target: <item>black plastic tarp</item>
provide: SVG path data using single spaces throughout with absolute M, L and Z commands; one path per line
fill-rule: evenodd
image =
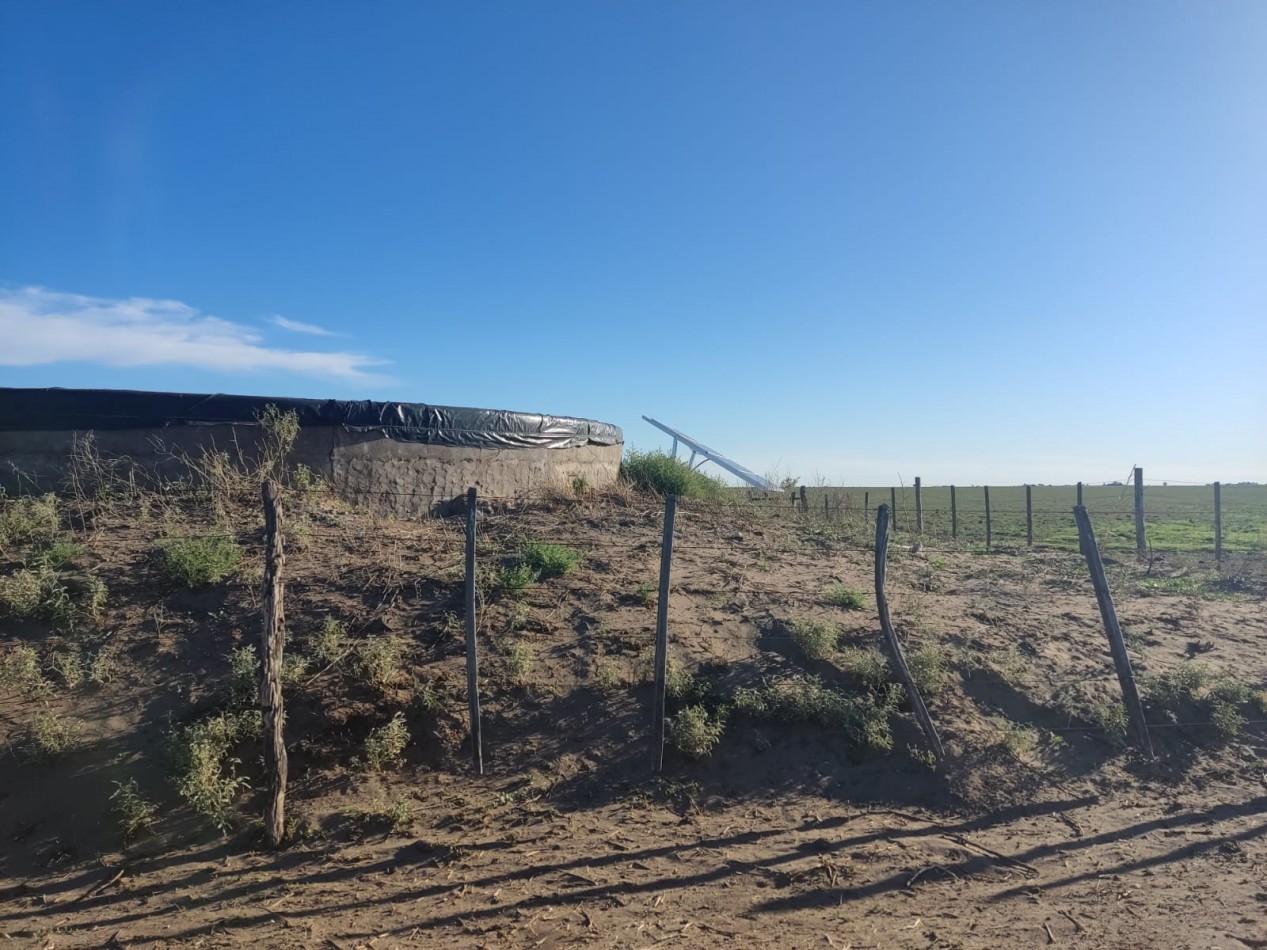
M 117 390 L 0 387 L 0 431 L 122 430 L 222 424 L 255 425 L 267 405 L 296 412 L 301 427 L 338 426 L 349 430 L 378 432 L 397 441 L 451 446 L 566 448 L 590 444 L 611 445 L 623 443 L 621 428 L 597 421 L 533 413 L 388 402 L 300 399 L 216 394 L 191 394 Z

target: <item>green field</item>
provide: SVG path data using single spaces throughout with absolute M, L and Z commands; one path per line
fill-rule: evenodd
M 1155 551 L 1214 552 L 1214 495 L 1212 486 L 1145 486 L 1145 522 L 1148 542 Z M 1226 553 L 1267 552 L 1267 485 L 1222 487 L 1223 548 Z M 1086 486 L 1082 495 L 1101 547 L 1106 550 L 1135 551 L 1134 491 L 1132 486 Z M 1034 544 L 1076 549 L 1077 533 L 1072 511 L 1076 501 L 1076 486 L 1032 486 Z M 890 487 L 816 487 L 807 489 L 809 515 L 839 520 L 873 518 L 877 505 L 891 503 Z M 991 538 L 994 545 L 1013 547 L 1026 544 L 1026 503 L 1024 486 L 990 486 Z M 984 492 L 981 487 L 958 486 L 955 491 L 958 542 L 966 544 L 985 544 L 986 536 Z M 930 486 L 922 488 L 923 534 L 930 538 L 952 538 L 951 488 Z M 916 501 L 914 487 L 896 488 L 895 516 L 897 533 L 913 533 L 916 525 Z

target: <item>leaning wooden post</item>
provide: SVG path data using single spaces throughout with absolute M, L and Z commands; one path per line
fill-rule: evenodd
M 1075 506 L 1074 514 L 1078 527 L 1080 548 L 1087 561 L 1103 621 L 1107 632 L 1124 702 L 1133 725 L 1141 748 L 1150 759 L 1154 756 L 1141 702 L 1138 695 L 1124 638 L 1118 621 L 1092 527 L 1084 506 Z
M 985 511 L 986 551 L 989 552 L 991 548 L 992 534 L 991 512 L 989 490 L 988 486 L 984 486 L 984 507 Z
M 271 846 L 281 845 L 285 835 L 285 800 L 288 772 L 288 758 L 284 738 L 285 711 L 281 677 L 285 636 L 283 579 L 284 549 L 281 528 L 282 516 L 277 483 L 270 479 L 263 484 L 263 502 L 266 538 L 263 598 L 263 659 L 260 683 L 260 703 L 263 721 L 264 757 L 269 786 L 269 797 L 265 807 L 264 825 L 267 838 Z
M 1214 533 L 1215 555 L 1216 561 L 1221 561 L 1223 556 L 1222 541 L 1221 496 L 1221 483 L 1216 481 L 1213 486 L 1214 490 Z
M 914 481 L 916 520 L 916 531 L 917 535 L 922 535 L 923 531 L 923 514 L 922 501 L 921 478 L 917 476 Z
M 957 540 L 958 532 L 956 494 L 956 489 L 954 485 L 950 485 L 950 497 L 952 529 L 952 539 Z
M 476 582 L 476 551 L 477 495 L 476 489 L 472 487 L 467 492 L 465 567 L 466 574 L 465 595 L 465 620 L 467 683 L 473 762 L 477 774 L 483 775 L 481 714 L 479 696 L 479 671 L 477 641 Z
M 667 629 L 670 588 L 673 534 L 676 508 L 676 497 L 671 495 L 666 498 L 665 508 L 656 631 L 654 674 L 655 678 L 653 702 L 653 752 L 654 770 L 658 772 L 663 769 L 667 676 L 667 656 L 668 636 Z
M 1144 500 L 1143 469 L 1137 466 L 1134 470 L 1134 490 L 1135 526 L 1137 549 L 1137 556 L 1144 558 L 1147 554 L 1147 548 L 1144 517 Z
M 890 617 L 885 591 L 885 570 L 889 532 L 889 512 L 885 505 L 881 505 L 877 510 L 875 549 L 875 584 L 877 607 L 879 618 L 893 664 L 899 674 L 918 719 L 938 761 L 944 759 L 944 751 L 933 723 L 912 676 Z
M 1026 502 L 1026 522 L 1027 546 L 1033 547 L 1033 519 L 1032 496 L 1032 486 L 1028 484 L 1025 486 Z

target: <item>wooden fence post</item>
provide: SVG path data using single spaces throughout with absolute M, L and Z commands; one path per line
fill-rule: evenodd
M 809 510 L 808 503 L 807 490 L 806 486 L 802 485 L 799 487 L 800 505 L 801 511 L 807 515 Z
M 1134 478 L 1135 526 L 1137 549 L 1137 556 L 1141 558 L 1147 556 L 1147 548 L 1144 517 L 1144 500 L 1143 469 L 1137 466 L 1134 470 Z
M 1221 494 L 1221 483 L 1216 481 L 1213 486 L 1214 490 L 1214 533 L 1215 555 L 1216 561 L 1221 561 L 1223 556 L 1222 539 Z
M 1077 496 L 1076 505 L 1080 507 L 1083 506 L 1083 484 L 1080 480 L 1077 484 Z
M 985 529 L 986 531 L 986 551 L 989 552 L 991 548 L 992 536 L 991 510 L 990 503 L 989 490 L 988 486 L 984 486 Z
M 896 488 L 891 486 L 891 501 L 892 525 L 892 529 L 895 533 L 898 530 L 896 496 Z
M 915 501 L 916 515 L 916 531 L 918 535 L 922 535 L 923 531 L 923 514 L 922 501 L 921 478 L 917 476 L 914 480 Z
M 676 497 L 671 495 L 666 498 L 665 507 L 657 613 L 654 673 L 655 677 L 653 704 L 653 753 L 654 769 L 657 773 L 663 769 L 667 675 L 667 657 L 668 635 L 667 628 L 670 593 L 673 534 L 676 508 Z
M 864 517 L 869 518 L 869 491 L 864 493 Z
M 466 571 L 465 600 L 465 620 L 467 685 L 473 762 L 477 775 L 483 775 L 481 714 L 479 695 L 479 672 L 477 634 L 476 591 L 476 557 L 477 495 L 476 488 L 468 488 L 467 498 L 465 567 Z
M 950 494 L 952 539 L 957 540 L 958 534 L 956 492 L 955 485 L 950 485 Z
M 824 494 L 824 520 L 829 522 L 830 518 L 829 493 L 825 491 Z
M 1025 487 L 1026 499 L 1026 522 L 1027 546 L 1033 547 L 1033 520 L 1032 497 L 1032 486 L 1027 483 Z
M 283 571 L 284 563 L 284 546 L 281 532 L 282 516 L 277 483 L 270 479 L 263 484 L 263 502 L 266 538 L 263 601 L 263 659 L 260 683 L 260 705 L 262 709 L 264 757 L 269 786 L 269 798 L 265 807 L 264 825 L 269 844 L 275 847 L 282 843 L 285 833 L 285 801 L 288 773 L 288 758 L 284 740 L 285 715 L 281 676 L 285 636 Z
M 1076 506 L 1073 513 L 1078 526 L 1080 549 L 1086 559 L 1102 617 L 1107 632 L 1124 702 L 1133 725 L 1141 748 L 1149 758 L 1154 756 L 1141 702 L 1139 698 L 1124 638 L 1116 614 L 1091 524 L 1084 506 Z
M 938 761 L 944 759 L 944 751 L 933 723 L 908 667 L 901 645 L 891 621 L 885 593 L 885 570 L 889 532 L 889 511 L 882 504 L 877 511 L 875 546 L 875 589 L 879 618 L 893 664 L 898 672 L 918 719 Z

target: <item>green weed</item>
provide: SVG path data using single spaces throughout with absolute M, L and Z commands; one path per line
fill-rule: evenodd
M 712 714 L 703 706 L 693 705 L 685 708 L 669 720 L 669 740 L 677 749 L 690 758 L 699 759 L 710 755 L 720 741 L 725 727 L 724 717 L 718 714 Z
M 530 644 L 521 642 L 513 644 L 507 649 L 503 658 L 503 669 L 506 683 L 515 689 L 524 689 L 529 685 L 531 673 L 536 663 L 536 652 Z
M 402 673 L 401 665 L 404 643 L 396 636 L 370 637 L 360 643 L 357 652 L 360 669 L 369 683 L 380 690 L 387 690 L 398 681 Z
M 621 462 L 621 478 L 637 488 L 663 496 L 673 495 L 686 498 L 696 498 L 713 501 L 725 501 L 729 493 L 724 482 L 695 470 L 686 462 L 660 451 L 640 452 L 630 450 Z
M 884 654 L 876 647 L 863 647 L 849 646 L 840 650 L 836 659 L 836 665 L 844 672 L 858 679 L 863 685 L 872 690 L 879 690 L 891 681 L 888 661 Z
M 389 722 L 370 731 L 365 743 L 366 767 L 373 771 L 382 771 L 397 764 L 410 740 L 410 736 L 403 712 L 397 712 Z
M 321 664 L 328 666 L 333 664 L 345 656 L 348 651 L 348 640 L 346 628 L 343 623 L 332 617 L 326 617 L 321 630 L 314 639 L 312 643 L 312 653 Z
M 815 677 L 793 677 L 759 690 L 742 688 L 734 693 L 733 710 L 754 718 L 789 723 L 813 723 L 825 728 L 840 731 L 852 743 L 862 748 L 883 751 L 892 749 L 893 741 L 889 718 L 901 703 L 902 689 L 894 684 L 883 684 L 878 690 L 849 693 L 827 686 Z
M 418 808 L 408 795 L 401 795 L 389 801 L 381 796 L 369 807 L 352 806 L 342 813 L 348 820 L 360 826 L 385 826 L 398 831 L 407 829 L 418 820 Z
M 235 707 L 255 706 L 259 695 L 260 665 L 255 646 L 247 644 L 233 650 L 227 655 L 230 664 L 229 695 L 230 704 Z
M 944 691 L 950 683 L 950 675 L 946 665 L 944 652 L 938 644 L 928 643 L 914 649 L 907 656 L 908 667 L 917 689 L 924 695 L 935 696 Z
M 801 618 L 793 618 L 784 625 L 790 637 L 807 659 L 813 662 L 826 659 L 834 653 L 839 637 L 839 629 L 824 622 Z
M 157 806 L 144 798 L 140 793 L 137 781 L 134 777 L 126 782 L 114 782 L 115 790 L 110 797 L 112 804 L 111 809 L 122 838 L 126 841 L 134 838 L 141 832 L 152 826 L 157 816 Z
M 71 720 L 49 712 L 41 712 L 34 717 L 29 728 L 27 744 L 27 751 L 36 757 L 46 760 L 51 760 L 61 757 L 78 746 L 79 742 L 78 728 Z
M 57 497 L 51 493 L 41 496 L 23 496 L 7 500 L 0 489 L 0 545 L 7 546 L 41 540 L 50 540 L 56 536 L 60 526 L 61 516 Z
M 842 585 L 835 585 L 828 590 L 826 597 L 827 603 L 846 609 L 861 609 L 866 606 L 866 597 L 862 592 L 856 589 Z
M 21 644 L 10 649 L 0 661 L 0 685 L 15 687 L 29 697 L 41 696 L 48 692 L 50 685 L 44 676 L 38 653 L 32 646 Z
M 165 542 L 161 548 L 161 562 L 167 574 L 173 581 L 192 589 L 218 583 L 231 576 L 237 569 L 243 557 L 243 549 L 231 538 L 220 534 L 206 537 L 181 539 Z
M 530 568 L 541 580 L 565 575 L 571 571 L 582 558 L 581 553 L 563 545 L 540 542 L 529 542 L 523 549 L 523 564 Z
M 190 807 L 220 830 L 225 831 L 232 823 L 232 804 L 239 794 L 250 786 L 248 781 L 236 772 L 241 762 L 231 754 L 241 742 L 259 735 L 261 728 L 260 716 L 255 711 L 240 710 L 222 712 L 179 729 L 168 737 L 177 791 Z

